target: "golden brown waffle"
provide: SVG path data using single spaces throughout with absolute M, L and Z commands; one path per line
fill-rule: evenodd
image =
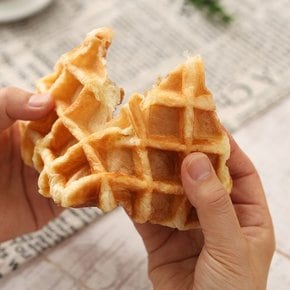
M 39 80 L 36 86 L 37 93 L 44 93 L 48 92 L 54 97 L 56 105 L 56 110 L 51 112 L 49 116 L 39 121 L 20 122 L 20 128 L 22 135 L 22 156 L 26 164 L 32 165 L 40 172 L 43 167 L 43 161 L 39 155 L 46 147 L 49 151 L 46 162 L 53 160 L 64 153 L 71 145 L 76 143 L 86 136 L 97 130 L 106 122 L 112 118 L 112 114 L 117 104 L 121 102 L 123 91 L 116 87 L 107 77 L 106 64 L 105 56 L 112 39 L 112 31 L 107 28 L 101 28 L 90 32 L 80 46 L 65 54 L 60 58 L 55 67 L 55 72 Z
M 185 195 L 181 184 L 180 171 L 182 161 L 188 153 L 198 151 L 206 153 L 210 158 L 219 178 L 229 193 L 231 189 L 231 180 L 226 163 L 230 153 L 229 141 L 217 118 L 211 93 L 206 88 L 204 82 L 204 67 L 200 57 L 192 57 L 178 67 L 144 96 L 139 94 L 134 94 L 122 109 L 119 117 L 106 123 L 104 118 L 99 119 L 97 106 L 95 119 L 91 121 L 93 129 L 89 126 L 90 122 L 86 115 L 91 101 L 90 95 L 86 98 L 87 106 L 81 106 L 74 103 L 65 102 L 77 118 L 78 122 L 66 121 L 66 110 L 61 110 L 57 101 L 57 113 L 59 117 L 48 134 L 35 145 L 33 161 L 34 165 L 40 172 L 39 182 L 40 194 L 53 198 L 55 202 L 65 207 L 96 206 L 106 212 L 110 211 L 119 205 L 123 206 L 128 213 L 136 222 L 143 223 L 147 221 L 176 228 L 183 230 L 199 226 L 195 209 L 190 204 Z M 106 107 L 109 98 L 104 97 L 102 105 Z M 32 129 L 25 130 L 24 141 Z M 120 98 L 119 91 L 115 91 L 119 98 Z

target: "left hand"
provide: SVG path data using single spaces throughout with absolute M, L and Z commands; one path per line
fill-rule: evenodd
M 62 209 L 54 204 L 50 199 L 47 199 L 38 194 L 38 185 L 37 187 L 38 174 L 34 169 L 27 166 L 23 163 L 20 152 L 20 136 L 18 126 L 16 120 L 36 120 L 44 117 L 53 109 L 54 105 L 52 98 L 48 95 L 35 95 L 17 88 L 9 87 L 0 89 L 0 242 L 13 238 L 19 235 L 38 230 L 50 220 L 60 214 Z

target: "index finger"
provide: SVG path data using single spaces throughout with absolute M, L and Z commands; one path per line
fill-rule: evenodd
M 230 139 L 231 151 L 230 157 L 227 163 L 230 171 L 231 176 L 233 180 L 233 190 L 231 196 L 233 203 L 244 204 L 256 204 L 260 205 L 267 206 L 267 204 L 262 184 L 258 173 L 255 167 L 249 158 L 241 149 L 232 136 L 228 133 Z

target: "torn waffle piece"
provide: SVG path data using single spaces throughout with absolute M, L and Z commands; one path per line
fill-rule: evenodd
M 230 147 L 228 137 L 219 122 L 211 93 L 205 86 L 205 73 L 201 57 L 191 57 L 158 82 L 154 87 L 145 94 L 133 94 L 129 99 L 128 103 L 122 106 L 119 116 L 113 118 L 112 113 L 122 98 L 122 90 L 108 79 L 105 63 L 105 55 L 111 41 L 112 31 L 106 28 L 101 28 L 90 33 L 80 46 L 62 56 L 57 64 L 55 73 L 44 78 L 37 84 L 38 92 L 50 92 L 55 99 L 56 109 L 48 117 L 39 121 L 21 122 L 20 127 L 22 135 L 22 154 L 25 162 L 33 166 L 40 172 L 39 181 L 39 192 L 64 207 L 96 206 L 106 213 L 121 205 L 134 220 L 139 223 L 150 222 L 184 230 L 199 227 L 196 212 L 187 199 L 182 188 L 180 173 L 182 160 L 191 152 L 203 152 L 208 155 L 222 184 L 229 193 L 232 183 L 226 163 L 230 153 Z

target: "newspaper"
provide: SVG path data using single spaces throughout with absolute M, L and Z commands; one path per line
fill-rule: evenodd
M 78 0 L 59 0 L 53 2 L 46 10 L 26 20 L 16 23 L 0 25 L 0 87 L 13 85 L 29 90 L 33 90 L 35 81 L 52 70 L 54 64 L 61 54 L 76 46 L 90 30 L 103 26 L 110 26 L 116 33 L 108 58 L 108 70 L 111 78 L 126 91 L 125 103 L 131 92 L 147 90 L 154 84 L 155 80 L 185 60 L 186 55 L 200 54 L 205 61 L 207 85 L 214 94 L 221 120 L 229 130 L 234 131 L 251 118 L 255 117 L 276 102 L 289 95 L 290 91 L 290 19 L 289 14 L 290 0 L 270 1 L 256 1 L 246 0 L 242 1 L 226 0 L 221 2 L 234 17 L 234 22 L 227 26 L 209 20 L 202 12 L 180 0 L 125 0 L 121 1 L 113 0 L 100 1 Z M 5 243 L 0 246 L 0 275 L 3 275 L 37 254 L 45 248 L 50 247 L 79 229 L 99 216 L 99 212 L 92 209 L 67 210 L 63 215 L 41 231 Z M 35 242 L 38 246 L 32 247 Z

